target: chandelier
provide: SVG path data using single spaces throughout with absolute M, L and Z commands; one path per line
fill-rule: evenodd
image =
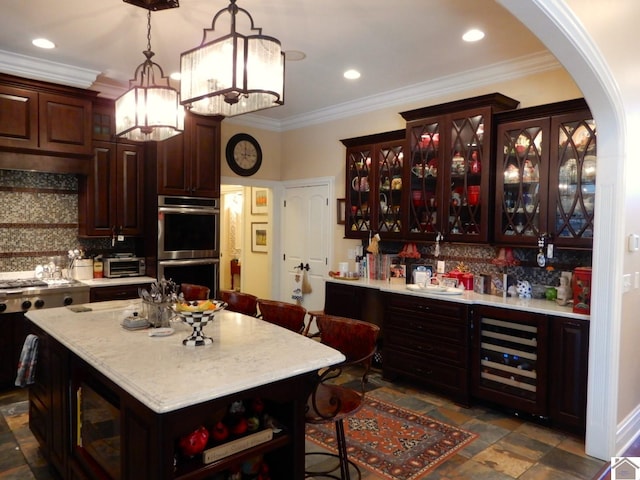
M 181 105 L 179 92 L 170 85 L 169 78 L 164 76 L 162 68 L 150 59 L 155 55 L 151 48 L 151 10 L 178 7 L 178 1 L 168 1 L 163 6 L 159 6 L 159 2 L 146 2 L 132 1 L 127 2 L 147 9 L 147 49 L 143 53 L 146 59 L 135 71 L 134 78 L 129 81 L 129 90 L 115 100 L 116 135 L 134 141 L 161 141 L 180 133 L 184 130 L 184 109 Z
M 236 0 L 230 0 L 229 6 L 217 12 L 212 21 L 211 28 L 203 31 L 202 43 L 197 47 L 181 54 L 181 84 L 182 104 L 194 113 L 205 115 L 235 116 L 284 104 L 284 54 L 281 50 L 281 44 L 277 39 L 262 34 L 262 29 L 254 27 L 253 19 L 247 11 L 236 6 Z M 230 33 L 207 43 L 207 33 L 215 30 L 216 21 L 225 12 L 230 14 Z M 236 16 L 240 11 L 250 19 L 251 32 L 245 36 L 236 31 Z

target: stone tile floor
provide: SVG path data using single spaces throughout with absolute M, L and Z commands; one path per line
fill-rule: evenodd
M 378 389 L 377 394 L 405 408 L 426 414 L 442 421 L 479 434 L 479 438 L 452 456 L 426 476 L 424 480 L 568 480 L 593 479 L 606 463 L 601 460 L 587 456 L 581 439 L 484 407 L 463 408 L 437 395 L 398 383 L 390 383 L 383 380 L 378 372 L 374 372 L 370 378 L 370 387 Z M 12 427 L 0 415 L 0 480 L 17 479 L 55 480 L 59 478 L 50 471 L 40 453 L 35 440 L 28 429 L 28 411 L 9 412 L 8 419 Z M 0 409 L 27 398 L 27 390 L 18 389 L 0 393 Z M 363 470 L 362 480 L 385 480 L 380 477 Z M 307 451 L 319 450 L 316 445 L 307 441 Z M 32 469 L 27 462 L 27 458 L 31 459 Z

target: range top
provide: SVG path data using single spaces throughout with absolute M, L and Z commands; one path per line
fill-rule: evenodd
M 28 278 L 0 278 L 0 313 L 25 312 L 32 308 L 41 309 L 71 305 L 72 303 L 79 304 L 90 302 L 89 286 L 72 279 L 42 279 L 30 277 Z
M 47 283 L 41 280 L 37 279 L 7 279 L 5 280 L 0 280 L 0 290 L 5 289 L 27 288 L 30 287 L 46 287 L 49 285 Z

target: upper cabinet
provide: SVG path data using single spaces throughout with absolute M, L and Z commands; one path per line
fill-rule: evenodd
M 496 195 L 494 231 L 496 243 L 537 246 L 539 236 L 548 235 L 556 246 L 591 248 L 593 235 L 596 168 L 596 127 L 586 103 L 581 99 L 496 115 L 497 131 L 496 158 Z
M 92 101 L 97 93 L 84 90 L 28 80 L 6 75 L 0 75 L 0 149 L 21 152 L 78 155 L 90 156 L 92 152 L 91 138 L 92 124 Z
M 157 194 L 162 195 L 185 196 L 216 198 L 220 196 L 220 119 L 216 117 L 206 117 L 187 113 L 185 117 L 185 129 L 184 134 L 175 136 L 157 144 L 155 154 L 156 158 Z
M 490 154 L 492 150 L 492 119 L 495 112 L 514 109 L 519 102 L 503 95 L 497 93 L 400 113 L 407 122 L 406 134 L 408 151 L 405 169 L 407 174 L 406 237 L 415 240 L 433 239 L 439 232 L 446 241 L 461 242 L 484 242 L 489 241 L 492 199 Z
M 405 214 L 405 197 L 403 185 L 406 180 L 406 171 L 404 158 L 405 142 L 405 130 L 399 130 L 374 135 L 340 140 L 347 147 L 346 160 L 346 187 L 345 237 L 350 238 L 366 238 L 370 231 L 380 232 L 387 238 L 400 237 L 403 231 L 403 218 Z

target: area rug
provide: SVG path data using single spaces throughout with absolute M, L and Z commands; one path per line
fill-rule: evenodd
M 427 416 L 369 397 L 364 406 L 357 414 L 345 421 L 345 433 L 347 440 L 349 459 L 361 467 L 389 480 L 418 480 L 457 451 L 477 438 L 477 435 L 454 426 L 448 425 Z M 306 425 L 306 438 L 331 452 L 336 453 L 336 440 L 334 423 L 323 425 Z

